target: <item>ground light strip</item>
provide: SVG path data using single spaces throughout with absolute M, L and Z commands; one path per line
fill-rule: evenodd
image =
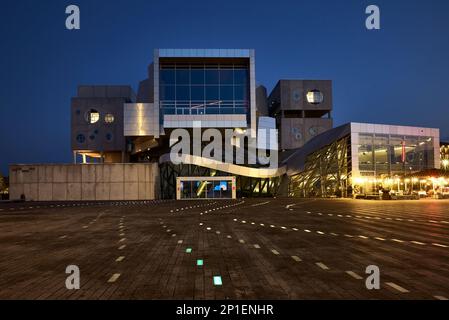
M 404 294 L 409 293 L 410 291 L 393 282 L 385 282 L 386 285 Z M 361 280 L 364 278 L 352 271 L 345 271 L 348 275 L 357 280 Z M 316 262 L 315 264 L 320 268 L 326 271 L 331 269 L 329 267 L 322 262 Z M 447 300 L 447 298 L 443 296 L 438 295 L 434 295 L 433 298 L 439 300 Z M 280 252 L 274 249 L 269 250 L 274 254 L 276 255 L 280 255 Z M 298 261 L 302 261 L 299 257 L 295 256 L 291 256 L 293 260 Z M 385 239 L 383 238 L 378 237 L 374 239 L 385 241 Z M 241 239 L 242 240 L 239 240 L 240 243 L 245 244 L 245 241 Z M 306 229 L 303 231 L 310 233 L 311 231 Z M 346 235 L 344 236 L 352 237 L 354 237 L 350 235 Z M 229 234 L 227 238 L 232 238 Z M 234 219 L 235 222 L 239 221 L 236 219 Z M 403 240 L 395 239 L 393 240 L 397 240 L 401 241 Z M 215 276 L 214 278 L 214 285 L 215 283 Z M 441 244 L 432 244 L 435 245 L 439 245 Z M 418 244 L 419 242 L 414 241 Z M 365 238 L 369 239 L 368 237 Z M 256 246 L 260 247 L 259 245 Z M 221 276 L 220 279 L 221 281 Z
M 421 246 L 426 246 L 426 243 L 425 243 L 418 241 L 411 241 L 413 240 L 408 241 L 394 238 L 391 238 L 390 241 L 398 243 L 407 244 L 409 243 Z M 432 243 L 433 246 L 443 248 L 449 248 L 449 245 L 442 244 L 438 243 Z M 368 240 L 371 238 L 363 235 L 359 235 L 355 237 L 357 237 L 361 239 Z M 388 240 L 386 238 L 378 237 L 374 237 L 373 239 L 380 241 L 384 241 Z M 326 235 L 326 233 L 322 231 L 318 230 L 314 233 L 321 235 Z M 353 238 L 356 236 L 345 234 L 344 235 L 345 237 L 349 238 Z M 307 233 L 312 233 L 312 231 L 308 229 L 304 229 L 303 231 Z M 279 229 L 284 230 L 288 230 L 291 228 L 283 227 L 279 227 Z M 340 235 L 335 233 L 334 233 L 330 233 L 328 234 L 337 237 Z M 270 225 L 271 228 L 277 228 L 277 226 L 275 225 Z M 298 229 L 293 227 L 291 230 L 296 231 L 298 231 Z M 240 221 L 244 224 L 246 224 L 245 220 Z M 262 226 L 266 224 L 260 223 L 261 224 L 258 224 Z M 238 222 L 238 220 L 234 218 L 234 221 Z M 256 224 L 255 222 L 254 225 Z
M 419 223 L 426 223 L 441 224 L 439 223 L 445 224 L 449 224 L 449 222 L 445 220 L 438 221 L 436 220 L 423 220 L 407 219 L 391 217 L 381 217 L 365 216 L 355 215 L 357 216 L 346 215 L 345 217 L 350 218 L 358 219 L 379 220 L 386 220 L 393 221 L 391 220 L 399 221 L 403 221 Z M 315 214 L 319 216 L 323 216 L 323 213 L 319 212 L 316 212 L 306 211 L 307 214 Z M 344 217 L 343 215 L 339 214 L 338 213 L 337 217 L 342 218 Z M 335 217 L 335 215 L 333 214 L 326 214 L 331 217 Z M 290 207 L 289 208 L 289 210 L 293 210 Z
M 216 286 L 222 286 L 222 280 L 221 276 L 214 276 L 213 279 L 213 284 Z

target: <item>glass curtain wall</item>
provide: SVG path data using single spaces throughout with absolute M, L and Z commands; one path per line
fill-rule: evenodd
M 232 199 L 232 182 L 228 180 L 218 181 L 209 181 L 200 180 L 196 181 L 180 181 L 181 195 L 181 199 Z
M 358 155 L 359 161 L 359 169 L 362 177 L 372 177 L 378 179 L 407 174 L 433 168 L 434 166 L 434 142 L 432 137 L 420 136 L 405 136 L 393 135 L 371 134 L 363 133 L 359 135 Z
M 248 66 L 241 64 L 232 64 L 176 63 L 171 64 L 163 63 L 160 68 L 160 107 L 163 113 L 169 115 L 176 115 L 233 114 L 247 114 L 249 105 L 249 77 Z
M 352 188 L 350 184 L 352 164 L 350 150 L 350 136 L 346 137 L 320 149 L 307 156 L 305 164 L 304 171 L 296 175 L 291 177 L 289 187 L 289 195 L 295 197 L 350 197 L 352 194 Z M 372 164 L 372 158 L 367 158 L 365 162 Z M 371 151 L 372 146 L 369 146 Z

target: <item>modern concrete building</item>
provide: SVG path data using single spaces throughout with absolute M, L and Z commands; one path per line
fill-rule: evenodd
M 130 86 L 80 86 L 71 104 L 71 142 L 74 158 L 74 165 L 11 165 L 11 199 L 48 200 L 104 200 L 170 198 L 196 199 L 233 198 L 238 196 L 307 195 L 348 195 L 348 189 L 360 186 L 359 180 L 385 179 L 427 168 L 439 168 L 438 130 L 434 129 L 352 123 L 332 130 L 332 82 L 328 80 L 280 80 L 268 96 L 265 86 L 256 86 L 255 52 L 251 49 L 155 49 L 146 79 L 140 81 L 136 95 Z M 171 147 L 181 142 L 185 132 L 188 136 L 188 152 L 182 155 L 179 162 L 173 162 Z M 208 154 L 194 152 L 207 150 L 213 142 L 220 145 Z
M 377 194 L 380 188 L 395 188 L 399 191 L 406 191 L 398 178 L 415 174 L 428 169 L 440 168 L 440 158 L 439 129 L 389 125 L 358 123 L 349 123 L 325 132 L 311 140 L 283 161 L 287 168 L 287 174 L 291 177 L 289 192 L 290 196 L 321 196 L 325 197 L 338 196 L 348 197 L 357 194 Z
M 290 150 L 302 147 L 307 141 L 323 132 L 332 128 L 333 122 L 331 117 L 332 105 L 332 82 L 328 80 L 281 80 L 277 84 L 268 98 L 268 103 L 270 110 L 270 115 L 276 119 L 277 126 L 280 132 L 280 148 L 283 150 Z
M 79 154 L 83 157 L 83 162 L 86 162 L 86 157 L 90 157 L 96 159 L 100 162 L 111 163 L 128 162 L 127 146 L 125 137 L 123 133 L 124 127 L 124 104 L 134 102 L 136 98 L 135 94 L 130 86 L 79 86 L 77 96 L 72 98 L 71 105 L 71 144 L 74 155 L 75 163 Z

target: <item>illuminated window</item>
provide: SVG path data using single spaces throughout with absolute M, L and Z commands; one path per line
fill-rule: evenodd
M 85 117 L 86 121 L 91 124 L 93 124 L 99 121 L 100 117 L 100 115 L 98 111 L 94 109 L 90 109 L 90 110 L 86 112 Z
M 307 93 L 307 101 L 311 104 L 317 105 L 323 102 L 324 98 L 323 93 L 318 90 L 312 90 Z
M 107 114 L 106 114 L 104 119 L 105 123 L 108 123 L 109 124 L 114 122 L 114 115 L 109 113 Z

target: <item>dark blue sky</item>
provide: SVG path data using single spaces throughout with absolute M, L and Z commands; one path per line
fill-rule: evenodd
M 270 90 L 280 78 L 329 79 L 334 81 L 334 116 L 336 125 L 351 121 L 356 121 L 439 127 L 443 136 L 449 136 L 449 0 L 346 0 L 238 1 L 190 0 L 175 1 L 165 0 L 72 0 L 6 0 L 1 4 L 0 115 L 0 170 L 5 174 L 10 163 L 71 162 L 70 145 L 70 97 L 74 95 L 78 84 L 130 84 L 136 90 L 138 81 L 146 77 L 146 67 L 151 62 L 153 48 L 256 48 L 256 75 L 258 83 L 263 84 Z M 69 31 L 65 29 L 65 6 L 76 3 L 81 8 L 81 31 Z M 367 31 L 365 27 L 365 7 L 370 4 L 377 4 L 381 10 L 381 31 Z

